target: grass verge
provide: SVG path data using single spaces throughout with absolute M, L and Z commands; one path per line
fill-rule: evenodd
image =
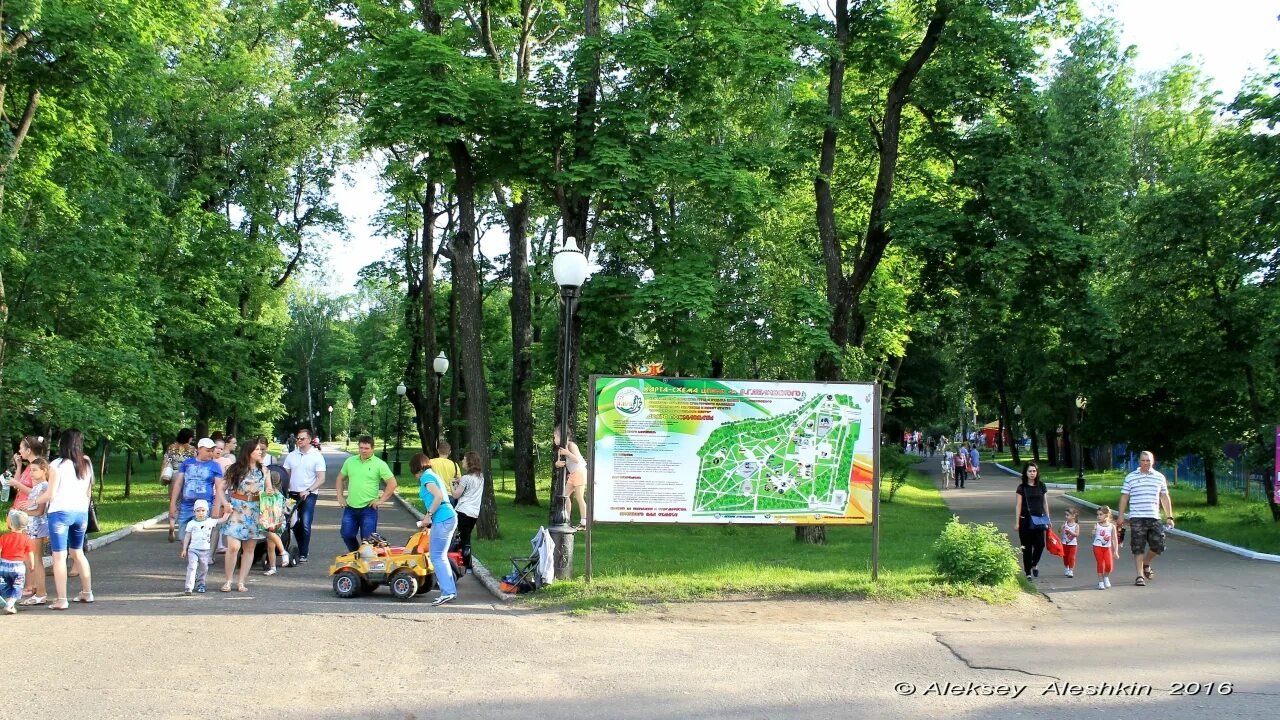
M 1021 469 L 1021 464 L 1030 461 L 1032 457 L 1029 452 L 1020 453 L 1019 464 L 1013 463 L 1011 454 L 1007 451 L 1003 452 L 987 451 L 981 455 L 982 465 L 989 465 L 990 472 L 1000 472 L 993 465 L 997 462 L 1009 468 Z M 1074 484 L 1078 475 L 1074 467 L 1053 467 L 1042 461 L 1039 466 L 1043 481 L 1047 483 Z M 1120 488 L 1127 472 L 1120 470 L 1092 471 L 1086 470 L 1085 474 L 1086 484 Z
M 585 534 L 576 535 L 573 580 L 557 583 L 522 599 L 535 607 L 567 607 L 575 611 L 607 610 L 625 611 L 646 603 L 717 599 L 742 596 L 903 599 L 938 597 L 970 597 L 996 602 L 1010 601 L 1022 588 L 1015 580 L 997 587 L 945 583 L 937 577 L 931 547 L 951 515 L 929 478 L 914 470 L 892 503 L 882 503 L 881 562 L 879 582 L 871 582 L 871 527 L 827 527 L 827 545 L 817 546 L 797 544 L 791 527 L 688 525 L 600 524 L 593 530 L 594 578 L 591 584 L 584 582 Z M 475 540 L 474 552 L 498 577 L 511 571 L 510 557 L 528 557 L 531 537 L 547 520 L 547 506 L 514 506 L 513 480 L 506 478 L 506 492 L 498 478 L 496 492 L 501 534 L 497 540 Z M 401 493 L 420 509 L 415 489 L 407 486 Z M 546 501 L 546 482 L 540 484 L 538 495 Z
M 1177 527 L 1188 532 L 1259 552 L 1280 554 L 1280 523 L 1272 522 L 1268 504 L 1262 499 L 1245 500 L 1240 493 L 1220 493 L 1218 506 L 1208 506 L 1204 491 L 1196 488 L 1174 485 L 1169 488 Z M 1119 506 L 1119 489 L 1097 489 L 1075 494 L 1081 498 L 1093 503 L 1109 505 L 1113 510 Z

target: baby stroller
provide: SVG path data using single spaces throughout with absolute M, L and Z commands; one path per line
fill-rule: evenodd
M 298 516 L 296 500 L 286 497 L 283 506 L 283 521 L 282 526 L 277 532 L 289 556 L 288 566 L 292 567 L 298 564 L 296 548 L 291 547 L 292 532 Z M 281 492 L 288 488 L 289 476 L 288 470 L 279 465 L 272 465 L 267 468 L 271 474 L 272 487 Z M 256 544 L 254 552 L 253 564 L 264 570 L 268 570 L 271 564 L 268 554 L 269 541 L 264 539 Z

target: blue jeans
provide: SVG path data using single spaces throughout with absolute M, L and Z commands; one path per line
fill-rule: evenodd
M 300 493 L 290 491 L 289 496 L 298 501 L 294 529 L 296 534 L 299 557 L 308 557 L 312 526 L 318 495 L 314 492 L 309 494 L 305 501 L 300 499 Z M 376 516 L 374 521 L 376 529 Z
M 24 588 L 26 570 L 25 561 L 8 561 L 0 561 L 0 597 L 7 602 L 12 602 L 20 599 Z
M 349 551 L 354 551 L 359 548 L 361 540 L 376 532 L 378 517 L 377 509 L 369 506 L 358 508 L 347 506 L 343 511 L 340 529 L 340 533 Z
M 429 555 L 442 595 L 456 595 L 457 589 L 447 554 L 457 522 L 456 517 L 433 523 L 430 529 Z
M 81 550 L 84 544 L 88 515 L 86 511 L 56 511 L 48 514 L 49 535 L 51 550 L 55 552 L 65 552 L 69 550 Z

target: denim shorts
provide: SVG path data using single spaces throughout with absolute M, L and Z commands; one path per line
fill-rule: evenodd
M 48 514 L 49 535 L 51 550 L 55 552 L 65 552 L 69 550 L 81 550 L 84 544 L 88 517 L 88 511 L 56 511 Z

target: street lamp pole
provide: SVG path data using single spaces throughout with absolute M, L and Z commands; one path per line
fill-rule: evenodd
M 334 437 L 333 432 L 333 413 L 334 409 L 332 405 L 328 405 L 329 421 L 329 441 L 333 442 Z
M 1085 480 L 1083 466 L 1083 446 L 1081 442 L 1079 432 L 1083 421 L 1088 400 L 1082 395 L 1078 395 L 1075 400 L 1075 404 L 1077 409 L 1077 418 L 1076 430 L 1074 438 L 1074 443 L 1076 454 L 1076 462 L 1078 471 L 1076 481 L 1076 488 L 1078 492 L 1084 492 L 1085 488 Z
M 401 472 L 401 461 L 400 456 L 402 441 L 402 431 L 403 427 L 402 416 L 402 411 L 404 398 L 407 392 L 407 388 L 403 381 L 397 385 L 396 391 L 399 398 L 398 405 L 397 428 L 397 439 L 393 469 L 393 474 L 398 477 Z
M 351 431 L 351 426 L 354 419 L 353 413 L 354 407 L 353 401 L 349 400 L 347 406 L 348 413 L 345 431 L 345 440 L 344 447 L 349 447 L 349 443 Z
M 388 416 L 387 412 L 388 407 L 384 397 L 383 410 L 382 437 L 383 441 L 383 449 L 381 454 L 381 458 L 385 463 L 388 459 L 387 440 Z
M 580 289 L 588 274 L 588 264 L 574 237 L 567 237 L 553 259 L 553 274 L 561 292 L 562 306 L 561 332 L 562 336 L 560 394 L 560 444 L 553 453 L 553 463 L 560 459 L 559 450 L 570 442 L 570 407 L 575 398 L 572 389 L 572 328 L 575 305 Z M 554 571 L 556 579 L 565 580 L 572 578 L 574 530 L 569 524 L 569 500 L 566 490 L 568 466 L 553 469 L 553 488 L 549 521 L 549 531 L 555 544 Z
M 433 361 L 433 369 L 436 377 L 435 396 L 436 400 L 435 409 L 435 420 L 434 425 L 438 438 L 443 438 L 445 434 L 441 426 L 442 418 L 442 403 L 441 392 L 442 378 L 449 368 L 449 361 L 442 350 Z M 424 452 L 430 452 L 430 450 L 424 448 Z

